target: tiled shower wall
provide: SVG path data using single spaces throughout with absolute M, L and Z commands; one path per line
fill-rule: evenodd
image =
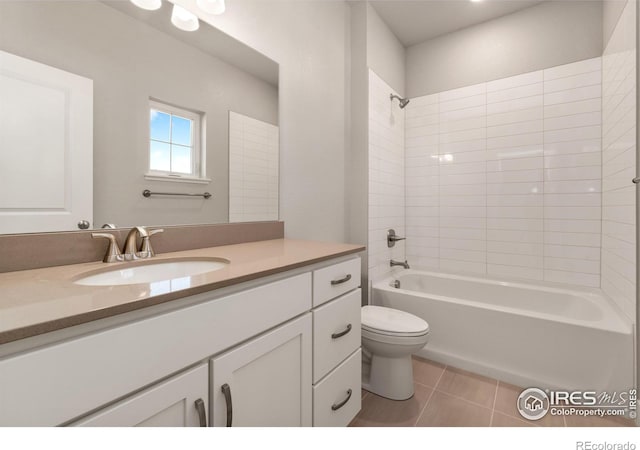
M 399 241 L 392 250 L 388 248 L 386 242 L 387 230 L 392 227 L 398 235 L 405 236 L 405 173 L 404 158 L 405 154 L 404 143 L 404 113 L 399 107 L 397 101 L 391 102 L 389 96 L 394 90 L 373 72 L 369 70 L 369 222 L 368 255 L 369 281 L 375 281 L 394 271 L 389 266 L 390 259 L 404 260 L 404 241 Z
M 601 184 L 601 57 L 413 99 L 406 110 L 406 191 L 407 259 L 417 267 L 561 282 L 589 286 L 600 286 Z
M 279 164 L 279 127 L 247 116 L 229 111 L 229 222 L 247 222 L 271 220 L 278 220 L 279 212 L 279 186 L 278 182 Z
M 635 177 L 636 153 L 636 41 L 635 30 L 636 2 L 628 1 L 616 28 L 605 50 L 603 58 L 603 182 L 602 289 L 621 306 L 628 315 L 635 317 L 635 288 L 636 284 L 635 269 L 635 189 L 630 180 Z

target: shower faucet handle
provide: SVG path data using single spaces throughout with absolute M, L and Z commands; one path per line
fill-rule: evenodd
M 397 236 L 395 230 L 393 229 L 389 229 L 387 233 L 387 246 L 390 248 L 394 247 L 396 242 L 399 241 L 404 240 L 407 238 Z

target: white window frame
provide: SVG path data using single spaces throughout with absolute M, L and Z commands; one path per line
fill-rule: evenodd
M 145 175 L 145 179 L 159 181 L 169 181 L 202 184 L 207 184 L 211 182 L 211 179 L 206 178 L 206 152 L 205 137 L 203 131 L 205 128 L 205 118 L 203 114 L 155 100 L 149 99 L 148 118 L 152 109 L 168 114 L 184 118 L 192 121 L 193 125 L 192 130 L 192 170 L 191 174 L 180 173 L 165 171 L 151 170 L 151 129 L 150 122 L 148 122 L 147 147 L 147 171 Z

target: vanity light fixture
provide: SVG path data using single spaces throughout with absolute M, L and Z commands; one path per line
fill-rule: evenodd
M 162 5 L 162 0 L 130 0 L 133 4 L 140 8 L 147 10 L 155 10 L 159 9 Z
M 482 2 L 484 0 L 470 0 L 471 2 L 476 3 Z
M 184 31 L 196 31 L 199 27 L 199 22 L 197 16 L 190 12 L 184 8 L 178 5 L 174 5 L 172 12 L 171 21 L 173 25 L 180 29 Z
M 215 15 L 219 15 L 225 12 L 226 7 L 225 6 L 225 0 L 197 0 L 197 6 L 205 12 L 211 14 Z

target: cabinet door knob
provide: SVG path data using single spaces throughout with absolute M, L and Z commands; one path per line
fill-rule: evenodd
M 195 402 L 195 407 L 197 411 L 199 418 L 199 426 L 202 427 L 207 427 L 207 423 L 205 405 L 203 400 L 198 398 Z
M 352 327 L 352 325 L 350 324 L 348 324 L 345 330 L 342 331 L 337 333 L 334 333 L 331 335 L 332 339 L 337 339 L 347 334 L 351 331 Z
M 351 274 L 347 274 L 345 277 L 337 280 L 332 280 L 331 283 L 332 286 L 337 285 L 344 283 L 348 281 L 352 278 Z
M 232 427 L 233 413 L 232 403 L 231 390 L 230 386 L 226 383 L 221 386 L 221 389 L 224 395 L 226 404 L 226 427 Z
M 332 411 L 336 411 L 343 407 L 350 399 L 352 395 L 352 389 L 348 389 L 347 392 L 347 397 L 342 401 L 331 406 Z

